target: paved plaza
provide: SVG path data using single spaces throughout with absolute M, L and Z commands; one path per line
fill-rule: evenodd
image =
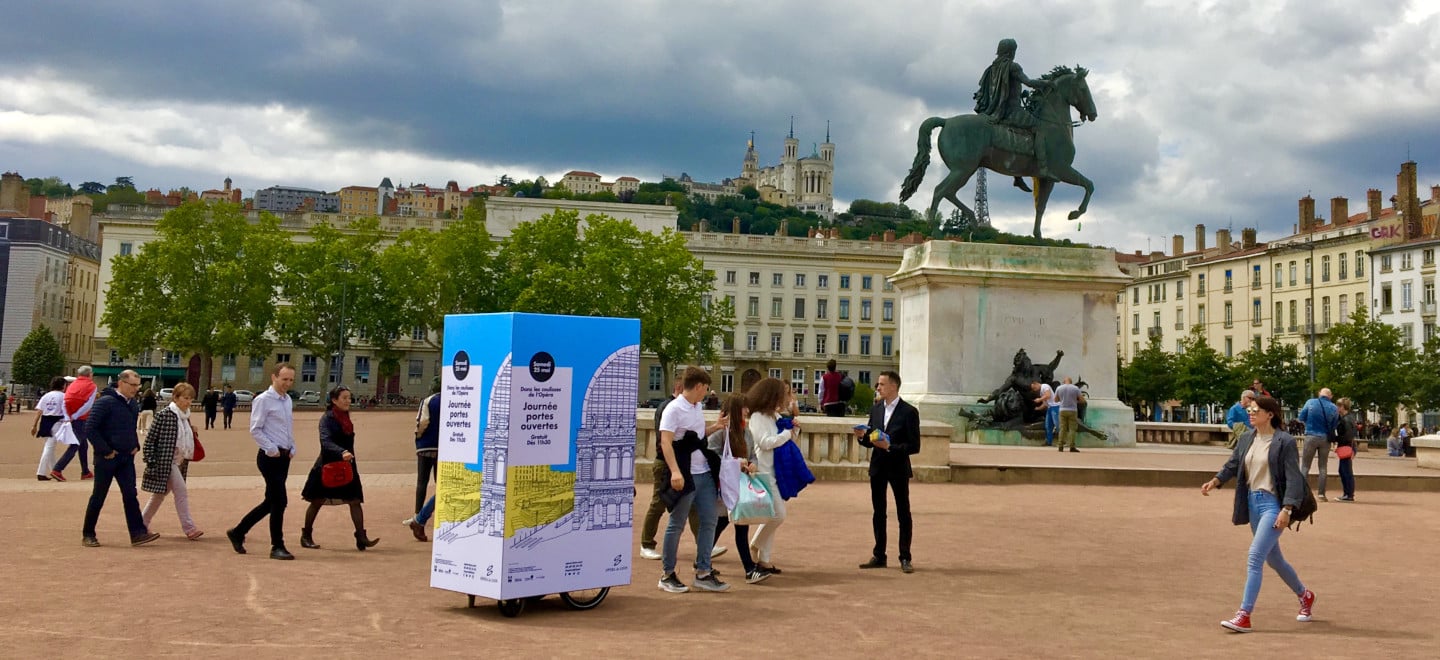
M 857 570 L 870 546 L 868 486 L 860 483 L 819 483 L 790 503 L 790 518 L 777 534 L 775 561 L 786 572 L 759 585 L 745 585 L 733 551 L 715 563 L 733 585 L 730 594 L 667 594 L 655 589 L 659 563 L 635 558 L 634 584 L 612 590 L 608 600 L 592 612 L 571 612 L 552 597 L 530 606 L 518 619 L 504 619 L 488 599 L 467 610 L 464 596 L 428 587 L 429 544 L 414 541 L 398 522 L 410 512 L 414 477 L 409 413 L 357 413 L 357 453 L 366 483 L 368 529 L 383 542 L 368 552 L 355 551 L 347 514 L 333 507 L 322 512 L 315 531 L 322 550 L 299 549 L 300 479 L 292 478 L 286 535 L 297 562 L 269 561 L 262 525 L 251 536 L 251 555 L 235 556 L 222 535 L 262 494 L 241 412 L 234 431 L 202 434 L 211 458 L 195 467 L 191 506 L 206 538 L 186 542 L 170 508 L 162 509 L 153 528 L 164 536 L 147 548 L 128 548 L 118 496 L 113 492 L 99 526 L 100 549 L 82 548 L 79 528 L 89 487 L 72 467 L 68 484 L 35 482 L 33 474 L 38 445 L 28 434 L 29 417 L 0 420 L 0 519 L 11 532 L 0 599 L 5 656 L 391 657 L 405 651 L 440 657 L 502 653 L 544 657 L 626 657 L 705 654 L 721 657 L 1229 657 L 1304 653 L 1307 657 L 1433 657 L 1440 614 L 1440 583 L 1432 569 L 1440 496 L 1419 492 L 1367 491 L 1361 478 L 1358 504 L 1322 504 L 1315 523 L 1283 538 L 1285 554 L 1318 596 L 1313 623 L 1296 623 L 1294 599 L 1268 571 L 1248 637 L 1225 632 L 1217 624 L 1238 606 L 1249 532 L 1229 525 L 1231 490 L 1204 498 L 1195 488 L 934 484 L 914 485 L 916 574 Z M 315 412 L 297 413 L 298 475 L 315 456 Z M 1113 453 L 1115 462 L 1153 460 L 1136 450 Z M 1108 450 L 1091 450 L 1072 457 L 1103 463 Z M 682 545 L 682 565 L 694 550 L 688 538 Z M 1054 453 L 1013 448 L 1002 452 Z

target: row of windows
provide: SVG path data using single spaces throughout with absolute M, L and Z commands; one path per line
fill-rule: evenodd
M 875 275 L 860 275 L 860 290 L 873 290 Z M 816 289 L 829 289 L 830 278 L 829 274 L 816 274 Z M 793 278 L 794 288 L 805 288 L 807 284 L 807 273 L 794 273 Z M 839 275 L 839 289 L 844 290 L 851 289 L 853 275 Z M 748 284 L 752 286 L 759 286 L 761 282 L 761 271 L 749 271 L 748 276 Z M 777 287 L 784 286 L 785 273 L 775 272 L 771 274 L 771 285 Z M 733 285 L 737 284 L 737 270 L 726 270 L 724 284 Z M 887 281 L 883 281 L 883 290 L 888 291 L 893 290 L 893 284 Z
M 790 348 L 794 354 L 804 354 L 809 340 L 807 333 L 793 333 Z M 830 354 L 829 333 L 823 333 L 813 336 L 814 354 Z M 849 355 L 851 347 L 851 333 L 838 333 L 834 352 L 839 355 Z M 858 355 L 872 355 L 872 334 L 858 334 Z M 745 336 L 744 351 L 760 351 L 759 344 L 760 336 L 758 331 L 748 331 Z M 880 335 L 880 354 L 884 356 L 893 355 L 893 335 Z M 783 334 L 779 332 L 771 332 L 768 351 L 779 352 L 783 350 Z M 727 334 L 723 339 L 723 349 L 734 350 L 734 338 Z
M 802 320 L 807 319 L 807 298 L 797 297 L 793 301 L 793 319 Z M 829 320 L 829 299 L 823 298 L 815 300 L 815 320 Z M 744 314 L 750 318 L 758 318 L 760 314 L 761 297 L 749 296 Z M 783 297 L 775 296 L 771 300 L 769 317 L 773 319 L 783 319 L 784 303 Z M 884 298 L 881 305 L 881 321 L 886 322 L 894 322 L 894 300 Z M 851 298 L 839 298 L 838 303 L 837 316 L 838 320 L 849 320 L 851 316 Z M 860 299 L 859 320 L 867 321 L 872 319 L 873 299 Z M 726 299 L 733 308 L 735 301 L 734 296 L 727 294 Z
M 1393 282 L 1383 282 L 1381 286 L 1380 297 L 1376 305 L 1380 313 L 1390 313 L 1394 311 Z M 1413 280 L 1400 281 L 1400 311 L 1414 311 Z M 1422 294 L 1422 302 L 1432 309 L 1436 302 L 1434 280 L 1427 280 L 1423 283 Z
M 1321 323 L 1328 326 L 1332 320 L 1331 296 L 1322 296 L 1321 301 Z M 1288 328 L 1295 329 L 1300 325 L 1298 313 L 1300 301 L 1292 300 L 1288 302 L 1289 320 Z M 1274 304 L 1275 328 L 1286 327 L 1285 320 L 1286 303 L 1277 300 Z M 1338 308 L 1338 321 L 1343 322 L 1349 315 L 1349 297 L 1347 293 L 1337 296 Z M 1260 325 L 1262 321 L 1262 298 L 1252 299 L 1251 320 L 1252 325 Z M 1233 303 L 1228 301 L 1223 304 L 1223 322 L 1227 328 L 1234 324 L 1234 310 Z M 1196 324 L 1203 325 L 1207 324 L 1206 305 L 1201 304 L 1196 307 Z M 1175 312 L 1175 329 L 1180 330 L 1184 329 L 1184 307 L 1176 307 Z M 1311 301 L 1305 299 L 1305 325 L 1313 322 L 1313 312 L 1311 308 Z M 1132 316 L 1132 334 L 1140 334 L 1140 314 L 1135 312 Z M 1161 328 L 1161 315 L 1159 311 L 1153 311 L 1151 328 Z M 1427 303 L 1434 304 L 1434 284 L 1427 284 Z M 1382 304 L 1389 299 L 1389 290 L 1387 286 L 1382 291 Z M 1408 282 L 1404 294 L 1409 295 Z M 1356 294 L 1357 302 L 1360 294 Z

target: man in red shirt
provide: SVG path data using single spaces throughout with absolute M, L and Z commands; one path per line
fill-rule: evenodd
M 86 428 L 90 410 L 95 400 L 97 389 L 92 377 L 93 369 L 88 365 L 83 365 L 76 370 L 76 379 L 67 386 L 65 392 L 65 414 L 72 422 L 72 428 L 79 442 L 75 445 L 69 445 L 62 456 L 55 464 L 49 475 L 55 481 L 66 481 L 63 472 L 78 451 L 82 472 L 82 480 L 94 479 L 89 464 L 89 444 Z
M 843 376 L 837 369 L 836 361 L 832 359 L 827 362 L 827 370 L 821 380 L 821 408 L 826 415 L 832 417 L 840 417 L 845 415 L 848 402 L 842 401 L 840 395 Z

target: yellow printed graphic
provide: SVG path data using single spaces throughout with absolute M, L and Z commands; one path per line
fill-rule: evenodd
M 467 468 L 465 463 L 441 461 L 438 465 L 436 504 L 436 523 L 452 523 L 463 522 L 479 514 L 481 506 L 482 473 L 473 471 Z
M 575 473 L 555 471 L 547 465 L 509 467 L 507 471 L 508 486 L 506 495 L 507 503 L 505 523 L 505 538 L 511 538 L 516 530 L 538 527 L 555 522 L 573 511 L 575 502 Z

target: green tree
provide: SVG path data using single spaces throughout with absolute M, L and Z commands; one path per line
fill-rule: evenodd
M 1423 347 L 1416 355 L 1414 364 L 1403 370 L 1406 375 L 1406 403 L 1420 410 L 1432 410 L 1440 408 L 1440 378 L 1436 378 L 1440 371 L 1440 335 L 1436 335 L 1425 341 Z
M 719 338 L 733 328 L 733 310 L 728 302 L 712 300 L 713 276 L 705 271 L 701 262 L 686 249 L 683 236 L 670 230 L 658 235 L 640 231 L 631 223 L 600 215 L 587 216 L 582 236 L 578 212 L 558 210 L 537 220 L 518 226 L 496 255 L 501 300 L 512 301 L 514 311 L 579 315 L 627 317 L 641 320 L 641 349 L 656 354 L 664 374 L 680 361 L 704 362 L 713 359 Z
M 1154 410 L 1158 405 L 1175 397 L 1177 391 L 1174 375 L 1174 357 L 1164 352 L 1161 347 L 1159 335 L 1151 335 L 1146 346 L 1125 366 L 1120 375 L 1126 391 L 1131 398 L 1130 405 L 1142 408 L 1146 413 L 1147 419 L 1153 419 Z
M 156 224 L 156 238 L 129 255 L 116 255 L 112 261 L 113 278 L 107 290 L 107 306 L 99 322 L 110 329 L 109 346 L 125 354 L 138 354 L 160 347 L 201 357 L 200 387 L 210 387 L 213 356 L 231 353 L 262 355 L 271 345 L 265 334 L 275 317 L 275 293 L 278 280 L 276 263 L 283 263 L 287 242 L 276 217 L 262 212 L 257 223 L 250 224 L 242 207 L 226 203 L 206 204 L 199 201 L 184 204 L 166 213 Z
M 1235 380 L 1228 360 L 1210 345 L 1201 326 L 1195 325 L 1181 342 L 1181 352 L 1173 358 L 1175 397 L 1185 404 L 1199 406 L 1229 402 L 1234 395 L 1232 384 Z
M 72 196 L 75 192 L 73 188 L 58 177 L 51 176 L 43 179 L 39 178 L 32 178 L 25 181 L 29 194 L 33 196 L 44 196 L 48 198 L 60 198 Z
M 351 338 L 362 334 L 376 347 L 384 350 L 399 330 L 394 324 L 395 316 L 386 314 L 393 302 L 383 298 L 381 277 L 374 266 L 381 237 L 378 218 L 368 217 L 352 221 L 343 231 L 327 223 L 316 224 L 307 233 L 308 241 L 298 244 L 285 262 L 280 288 L 287 305 L 276 315 L 276 333 L 281 341 L 305 348 L 313 354 L 327 358 L 324 373 L 318 382 L 327 382 L 330 370 L 329 357 L 341 355 L 350 345 Z
M 1389 415 L 1406 398 L 1407 366 L 1415 362 L 1414 350 L 1403 345 L 1399 328 L 1372 319 L 1362 304 L 1352 313 L 1347 322 L 1332 326 L 1316 352 L 1317 385 L 1331 388 L 1336 397 L 1349 396 L 1360 410 L 1374 409 Z
M 1272 335 L 1266 347 L 1249 349 L 1236 356 L 1233 370 L 1234 374 L 1227 400 L 1238 400 L 1240 392 L 1249 387 L 1252 380 L 1259 379 L 1274 398 L 1287 408 L 1298 409 L 1309 397 L 1310 387 L 1307 362 L 1300 356 L 1297 345 L 1283 342 Z
M 57 339 L 48 327 L 42 325 L 32 330 L 21 342 L 14 352 L 12 360 L 12 377 L 15 382 L 38 387 L 45 387 L 53 377 L 65 374 L 65 362 L 63 352 Z
M 81 184 L 78 188 L 78 192 L 88 195 L 93 196 L 105 193 L 105 185 L 98 182 L 88 181 Z
M 864 383 L 856 382 L 853 395 L 848 403 L 850 409 L 855 411 L 859 414 L 866 415 L 873 404 L 876 395 L 874 389 L 869 385 Z

